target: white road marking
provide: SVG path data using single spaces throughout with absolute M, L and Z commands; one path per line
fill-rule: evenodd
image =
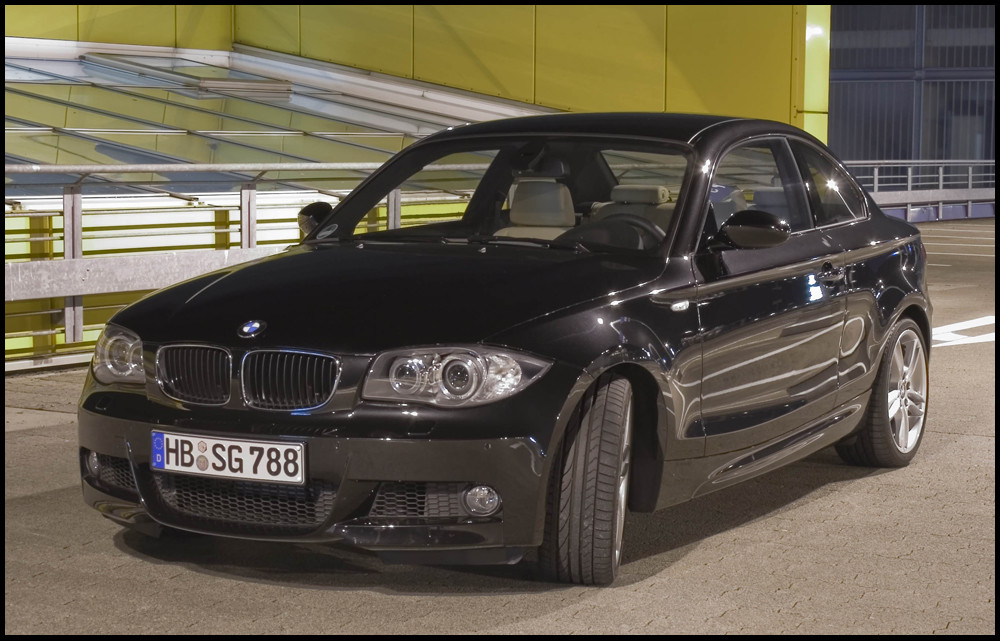
M 941 343 L 934 344 L 934 348 L 940 348 L 938 347 L 948 346 L 968 344 L 990 342 L 995 342 L 995 332 L 984 335 L 964 338 L 957 340 Z
M 976 336 L 966 336 L 957 332 L 961 330 L 966 330 L 995 324 L 995 316 L 986 316 L 979 318 L 950 324 L 933 329 L 932 335 L 935 342 L 934 347 L 990 342 L 995 342 L 995 332 Z
M 932 256 L 965 256 L 982 257 L 986 257 L 995 258 L 995 254 L 980 254 L 958 253 L 932 252 Z
M 942 238 L 967 239 L 968 240 L 981 240 L 985 238 L 980 234 L 976 234 L 967 236 L 959 235 L 945 235 L 933 234 L 925 231 L 921 232 L 921 236 L 935 239 Z
M 944 333 L 995 324 L 995 315 L 990 315 L 971 320 L 954 323 L 933 329 L 933 333 L 936 337 L 939 332 Z
M 979 229 L 994 229 L 994 225 L 970 225 L 970 226 L 958 228 L 929 226 L 921 228 L 921 233 L 934 233 L 942 231 L 973 233 L 989 233 L 987 232 L 980 232 Z M 995 234 L 995 231 L 991 232 Z
M 976 247 L 995 247 L 995 244 L 969 244 L 951 243 L 947 243 L 932 241 L 924 241 L 924 245 L 945 246 L 953 246 Z
M 926 265 L 930 266 L 941 267 L 951 267 L 951 265 L 947 264 L 937 264 L 929 263 Z

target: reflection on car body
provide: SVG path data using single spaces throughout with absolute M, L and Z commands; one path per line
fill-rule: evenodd
M 388 560 L 424 563 L 514 563 L 531 550 L 546 577 L 585 584 L 610 584 L 619 569 L 626 512 L 660 509 L 755 476 L 834 444 L 847 462 L 902 467 L 914 457 L 925 429 L 930 309 L 924 281 L 925 253 L 915 228 L 885 216 L 821 143 L 794 127 L 766 121 L 670 114 L 583 114 L 531 117 L 453 128 L 414 144 L 377 170 L 335 208 L 313 207 L 299 217 L 309 235 L 282 254 L 180 283 L 137 302 L 112 318 L 100 340 L 78 413 L 84 499 L 112 520 L 147 532 L 167 527 L 225 536 L 296 541 L 340 541 L 376 551 Z M 430 215 L 435 222 L 410 226 L 386 225 L 401 212 L 403 221 Z

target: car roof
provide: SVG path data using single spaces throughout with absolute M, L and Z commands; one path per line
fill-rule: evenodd
M 751 135 L 767 133 L 804 134 L 802 130 L 780 122 L 766 120 L 714 115 L 666 113 L 620 112 L 616 113 L 563 113 L 503 119 L 449 128 L 430 137 L 435 140 L 481 136 L 523 134 L 581 134 L 650 137 L 694 143 L 701 133 L 711 131 L 710 139 L 720 135 L 746 134 Z

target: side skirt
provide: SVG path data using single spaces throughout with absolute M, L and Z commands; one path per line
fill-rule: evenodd
M 657 510 L 730 486 L 784 466 L 836 443 L 854 432 L 862 419 L 868 404 L 870 391 L 866 391 L 820 419 L 795 432 L 758 447 L 696 459 L 667 462 L 665 472 L 670 478 L 661 494 Z

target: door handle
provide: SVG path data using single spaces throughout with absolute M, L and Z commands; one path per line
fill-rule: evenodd
M 832 286 L 845 280 L 846 272 L 844 268 L 835 268 L 832 263 L 827 262 L 823 264 L 821 272 L 817 275 L 817 279 L 827 286 Z

